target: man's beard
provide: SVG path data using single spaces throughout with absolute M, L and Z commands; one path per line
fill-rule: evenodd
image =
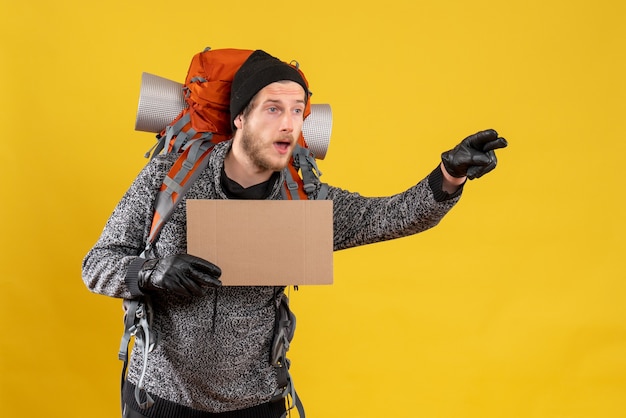
M 275 162 L 265 157 L 264 152 L 267 152 L 267 146 L 261 139 L 257 138 L 251 133 L 243 129 L 241 139 L 242 148 L 255 166 L 262 170 L 280 171 L 284 169 L 290 161 L 287 157 L 283 163 Z M 292 141 L 292 137 L 288 137 L 284 140 Z M 269 147 L 273 146 L 270 142 Z

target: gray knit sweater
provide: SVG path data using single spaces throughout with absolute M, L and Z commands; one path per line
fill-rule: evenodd
M 188 298 L 165 293 L 153 293 L 154 325 L 159 340 L 150 355 L 144 384 L 146 389 L 158 401 L 152 408 L 160 409 L 162 400 L 169 405 L 179 405 L 186 411 L 222 412 L 247 408 L 269 401 L 277 386 L 276 371 L 269 362 L 276 308 L 282 287 L 224 287 L 217 289 L 206 289 L 203 297 Z M 83 260 L 83 281 L 92 292 L 119 298 L 135 298 L 142 295 L 135 278 L 128 275 L 128 268 L 144 249 L 154 211 L 153 202 L 164 177 L 175 160 L 176 155 L 160 155 L 146 165 L 116 207 L 97 242 Z M 390 197 L 368 198 L 331 186 L 327 198 L 334 201 L 334 246 L 335 250 L 411 235 L 435 226 L 459 199 L 460 191 L 452 196 L 441 191 L 442 174 L 438 167 L 429 176 L 407 191 Z M 229 141 L 217 145 L 211 154 L 209 164 L 186 195 L 191 199 L 226 199 L 220 185 L 220 175 L 224 158 L 231 146 Z M 157 257 L 186 253 L 185 198 L 163 228 L 154 248 Z M 132 352 L 127 381 L 136 384 L 142 368 L 142 358 L 136 346 Z M 282 178 L 275 186 L 269 199 L 281 199 Z

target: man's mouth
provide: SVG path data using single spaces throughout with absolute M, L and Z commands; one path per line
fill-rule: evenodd
M 274 142 L 274 146 L 277 151 L 281 154 L 285 154 L 289 152 L 291 146 L 291 142 L 287 140 L 283 141 L 280 141 Z

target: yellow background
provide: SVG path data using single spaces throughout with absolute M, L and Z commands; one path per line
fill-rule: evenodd
M 624 273 L 624 184 L 626 72 L 626 3 L 615 0 L 434 1 L 392 0 L 382 2 L 292 1 L 177 2 L 134 0 L 97 2 L 65 0 L 31 2 L 0 0 L 0 123 L 2 184 L 0 270 L 0 415 L 4 417 L 119 417 L 119 362 L 116 357 L 122 328 L 120 301 L 90 294 L 81 281 L 81 260 L 98 236 L 113 207 L 144 164 L 143 154 L 153 143 L 153 135 L 133 131 L 141 71 L 145 71 L 183 82 L 191 56 L 205 47 L 263 48 L 285 60 L 297 59 L 308 76 L 316 103 L 331 103 L 335 126 L 328 156 L 321 164 L 324 181 L 372 196 L 400 192 L 428 174 L 439 161 L 439 155 L 473 132 L 492 127 L 511 141 L 500 153 L 497 171 L 467 185 L 462 201 L 437 228 L 413 237 L 336 253 L 334 286 L 304 287 L 290 295 L 299 322 L 291 354 L 294 378 L 309 417 L 550 418 L 626 417 L 626 313 Z

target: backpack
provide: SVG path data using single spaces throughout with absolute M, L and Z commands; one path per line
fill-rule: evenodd
M 152 158 L 162 152 L 179 154 L 178 158 L 166 176 L 156 198 L 154 216 L 150 233 L 141 258 L 150 258 L 153 244 L 162 228 L 178 203 L 208 163 L 209 155 L 215 144 L 230 139 L 232 135 L 230 120 L 230 96 L 231 84 L 236 72 L 253 51 L 236 49 L 207 49 L 193 56 L 182 90 L 183 94 L 180 103 L 175 103 L 173 107 L 182 106 L 182 109 L 174 119 L 158 132 L 157 143 L 146 155 Z M 151 304 L 148 296 L 137 299 L 124 301 L 125 313 L 124 321 L 125 327 L 118 356 L 123 362 L 121 382 L 123 388 L 127 369 L 130 338 L 134 336 L 136 345 L 143 351 L 143 368 L 140 379 L 135 389 L 135 399 L 141 408 L 148 408 L 155 402 L 143 388 L 143 378 L 146 370 L 148 354 L 154 346 L 156 339 L 151 329 Z M 305 417 L 302 404 L 295 391 L 289 372 L 289 361 L 286 356 L 295 328 L 295 317 L 289 308 L 287 296 L 281 293 L 276 311 L 274 338 L 270 362 L 277 368 L 279 387 L 273 399 L 286 398 L 289 405 L 286 415 L 295 405 L 301 418 Z M 284 171 L 283 198 L 288 199 L 305 199 L 316 190 L 314 182 L 321 174 L 317 166 L 314 155 L 301 132 L 289 165 Z M 138 127 L 142 110 L 142 96 L 140 99 L 136 130 L 154 130 L 153 126 L 147 129 Z M 317 199 L 324 199 L 329 188 L 324 183 L 318 192 Z M 159 105 L 143 103 L 150 113 L 159 113 Z M 311 113 L 311 104 L 309 99 L 304 112 L 305 124 Z M 321 122 L 328 124 L 328 109 L 326 104 Z M 300 73 L 308 87 L 308 83 L 297 63 L 291 63 Z M 330 125 L 321 128 L 329 133 Z M 325 148 L 321 154 L 325 155 Z

